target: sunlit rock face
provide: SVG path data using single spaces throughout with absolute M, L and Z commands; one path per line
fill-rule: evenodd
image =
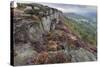
M 13 26 L 13 30 L 14 54 L 14 65 L 19 65 L 36 64 L 42 64 L 59 63 L 75 62 L 92 61 L 96 60 L 96 55 L 95 55 L 87 49 L 79 45 L 83 45 L 83 41 L 81 41 L 75 34 L 74 36 L 72 32 L 65 24 L 64 16 L 62 12 L 56 9 L 45 6 L 38 4 L 34 3 L 36 4 L 19 4 L 17 8 L 14 8 Z

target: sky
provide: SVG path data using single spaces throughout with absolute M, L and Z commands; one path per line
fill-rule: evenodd
M 81 14 L 85 15 L 90 14 L 96 15 L 97 11 L 97 7 L 96 6 L 82 5 L 77 5 L 65 4 L 51 3 L 39 3 L 53 8 L 55 8 L 65 13 L 74 13 Z M 26 1 L 18 0 L 16 1 L 21 2 L 30 3 L 31 2 L 32 4 L 32 1 Z
M 50 7 L 52 7 L 62 11 L 62 12 L 69 13 L 69 12 L 72 13 L 96 13 L 97 11 L 97 7 L 95 6 L 91 6 L 81 5 L 77 5 L 65 4 L 61 4 L 47 3 L 42 3 L 40 4 L 47 5 Z

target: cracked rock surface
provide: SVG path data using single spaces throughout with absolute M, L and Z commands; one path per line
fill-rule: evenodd
M 45 6 L 38 4 L 33 4 L 31 5 L 27 4 L 26 3 L 24 7 L 14 8 L 12 8 L 13 13 L 14 11 L 13 20 L 13 36 L 14 54 L 14 65 L 19 65 L 36 64 L 43 64 L 60 63 L 78 62 L 90 61 L 94 61 L 97 60 L 95 52 L 91 50 L 87 50 L 90 48 L 88 47 L 83 47 L 83 45 L 88 45 L 83 43 L 85 42 L 83 41 L 75 35 L 73 33 L 65 24 L 64 16 L 62 12 L 56 9 Z

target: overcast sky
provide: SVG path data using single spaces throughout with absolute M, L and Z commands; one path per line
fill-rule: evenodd
M 65 4 L 61 4 L 47 3 L 42 3 L 40 4 L 48 5 L 49 7 L 58 8 L 56 9 L 63 11 L 61 12 L 66 12 L 66 13 L 70 12 L 73 13 L 71 12 L 76 13 L 96 13 L 97 11 L 97 7 L 96 6 L 92 6 L 80 5 L 75 5 Z
M 96 14 L 97 10 L 97 7 L 95 6 L 91 6 L 81 5 L 77 5 L 63 4 L 59 4 L 55 3 L 57 4 L 53 3 L 42 3 L 40 4 L 46 5 L 50 7 L 56 8 L 56 9 L 60 10 L 65 13 L 70 13 L 68 12 L 73 13 L 83 14 L 81 13 L 86 14 L 91 13 L 92 15 L 92 13 L 95 14 Z M 17 0 L 17 2 L 23 2 L 28 3 L 32 3 L 32 1 L 27 2 L 29 1 Z

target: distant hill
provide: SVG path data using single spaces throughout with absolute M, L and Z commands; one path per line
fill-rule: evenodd
M 90 40 L 89 39 L 91 40 L 92 38 L 95 42 L 96 38 L 93 36 L 96 36 L 97 32 L 96 33 L 97 27 L 97 23 L 91 20 L 91 19 L 81 15 L 74 13 L 64 13 L 64 15 L 67 21 L 69 21 L 69 24 L 72 29 L 73 30 L 75 31 L 73 32 L 77 32 L 79 36 L 80 35 L 82 38 L 83 39 L 88 40 L 86 39 Z M 71 24 L 72 25 L 70 25 L 70 24 Z M 84 38 L 85 37 L 87 38 Z M 96 45 L 96 42 L 95 43 Z

